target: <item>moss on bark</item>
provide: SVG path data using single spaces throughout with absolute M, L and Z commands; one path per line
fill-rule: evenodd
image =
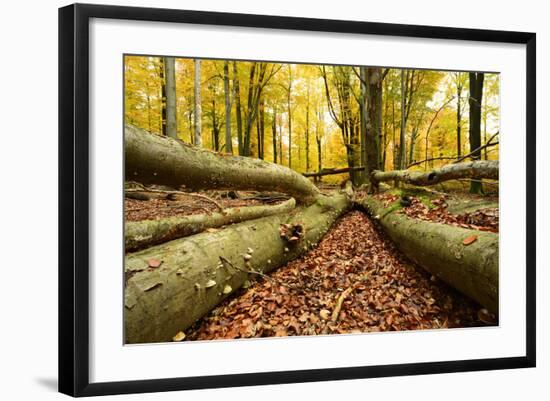
M 134 251 L 175 239 L 199 233 L 209 228 L 219 227 L 244 221 L 272 215 L 279 213 L 288 213 L 295 207 L 295 203 L 294 199 L 290 199 L 280 204 L 276 205 L 242 207 L 225 209 L 223 213 L 219 212 L 208 214 L 193 215 L 135 222 L 127 222 L 125 225 L 125 247 L 126 251 Z
M 409 218 L 402 214 L 396 213 L 399 208 L 393 204 L 386 207 L 379 201 L 372 197 L 368 197 L 360 202 L 381 225 L 404 254 L 431 273 L 444 281 L 493 312 L 498 314 L 499 274 L 499 238 L 498 234 L 473 230 L 442 224 Z M 473 236 L 477 237 L 473 243 L 465 245 L 463 240 Z
M 349 197 L 343 193 L 329 197 L 319 196 L 311 206 L 295 208 L 289 215 L 279 214 L 232 225 L 214 233 L 201 233 L 169 242 L 127 255 L 125 261 L 125 269 L 127 280 L 125 291 L 125 343 L 168 342 L 178 332 L 184 330 L 207 313 L 229 295 L 244 284 L 249 278 L 245 270 L 266 273 L 297 257 L 318 242 L 338 217 L 352 205 Z M 280 236 L 280 224 L 300 224 L 305 230 L 299 241 L 290 243 Z M 149 267 L 151 260 L 160 261 L 160 266 L 156 268 Z M 225 258 L 235 269 L 220 262 L 220 257 Z

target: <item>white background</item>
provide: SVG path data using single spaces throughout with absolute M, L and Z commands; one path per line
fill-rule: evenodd
M 3 190 L 0 199 L 1 220 L 3 285 L 0 291 L 2 318 L 0 334 L 2 381 L 0 393 L 8 399 L 56 399 L 64 397 L 55 393 L 57 347 L 56 342 L 57 276 L 57 162 L 57 7 L 66 4 L 56 1 L 28 2 L 4 8 L 2 15 L 2 64 L 2 141 L 0 163 Z M 429 400 L 445 398 L 449 400 L 469 398 L 514 399 L 522 398 L 545 399 L 550 391 L 544 380 L 550 373 L 547 357 L 547 347 L 543 338 L 548 315 L 549 297 L 541 291 L 548 283 L 548 273 L 543 270 L 549 252 L 543 241 L 549 222 L 543 210 L 538 208 L 539 261 L 538 278 L 538 365 L 536 369 L 413 377 L 391 378 L 187 392 L 150 395 L 130 395 L 126 399 L 180 399 L 185 396 L 194 399 L 294 399 L 306 397 L 321 400 L 355 396 L 396 399 L 400 398 Z M 543 110 L 549 108 L 541 94 L 550 90 L 542 74 L 550 32 L 546 19 L 548 14 L 541 2 L 529 1 L 518 3 L 463 1 L 443 6 L 441 1 L 427 2 L 396 1 L 370 4 L 354 1 L 317 1 L 308 3 L 282 0 L 276 2 L 214 1 L 146 1 L 121 2 L 112 0 L 117 4 L 136 5 L 346 19 L 360 19 L 372 21 L 536 31 L 538 35 L 538 128 L 539 160 L 538 167 L 539 203 L 549 195 L 542 178 L 548 173 L 548 164 L 544 165 L 542 150 L 548 146 L 544 133 Z

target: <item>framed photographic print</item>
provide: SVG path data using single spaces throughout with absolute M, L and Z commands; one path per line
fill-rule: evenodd
M 531 33 L 176 10 L 77 4 L 59 9 L 59 139 L 60 143 L 59 391 L 80 396 L 533 367 L 535 361 L 535 34 Z

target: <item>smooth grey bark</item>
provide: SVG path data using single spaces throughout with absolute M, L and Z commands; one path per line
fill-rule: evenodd
M 160 103 L 161 103 L 160 107 L 161 111 L 160 116 L 161 120 L 160 124 L 161 130 L 162 135 L 166 136 L 167 132 L 166 122 L 167 118 L 166 114 L 167 114 L 166 110 L 167 106 L 166 95 L 166 87 L 165 66 L 165 62 L 164 57 L 161 57 L 159 61 L 159 67 L 158 72 L 159 70 L 160 90 L 161 91 L 160 98 Z
M 289 213 L 295 206 L 295 200 L 293 198 L 276 205 L 266 205 L 242 207 L 224 209 L 223 212 L 217 212 L 209 214 L 190 215 L 177 217 L 172 217 L 155 220 L 147 220 L 135 222 L 127 222 L 125 225 L 125 251 L 134 251 L 169 241 L 175 239 L 199 233 L 209 228 L 214 228 L 280 213 Z
M 273 107 L 272 122 L 272 143 L 273 159 L 273 163 L 277 164 L 277 114 L 277 110 L 276 106 Z
M 238 154 L 242 156 L 243 154 L 243 136 L 242 115 L 240 95 L 240 82 L 238 74 L 237 62 L 235 60 L 233 63 L 233 78 L 235 106 L 235 110 L 237 125 Z
M 291 100 L 292 82 L 293 84 L 292 71 L 291 64 L 288 64 L 289 74 L 287 90 L 287 102 L 288 124 L 288 137 L 289 141 L 288 148 L 288 165 L 290 169 L 292 166 L 292 117 Z
M 422 186 L 433 185 L 443 181 L 458 179 L 471 179 L 478 180 L 483 178 L 488 179 L 499 179 L 499 161 L 474 161 L 472 162 L 450 164 L 434 170 L 424 172 L 405 170 L 398 170 L 382 172 L 383 171 L 376 171 L 371 174 L 371 182 L 376 183 L 393 180 L 409 184 Z
M 194 142 L 195 146 L 200 147 L 202 146 L 202 138 L 201 134 L 202 130 L 202 117 L 201 94 L 201 59 L 194 59 Z
M 176 105 L 176 93 L 175 70 L 175 58 L 171 57 L 165 57 L 164 60 L 166 87 L 166 136 L 173 138 L 177 138 L 177 128 Z
M 384 207 L 383 203 L 372 197 L 367 197 L 361 203 L 381 225 L 404 254 L 428 271 L 496 314 L 498 314 L 499 301 L 498 297 L 499 281 L 499 238 L 498 234 L 474 230 L 409 218 L 402 214 L 398 213 L 399 203 Z M 463 241 L 472 236 L 476 237 L 475 241 L 466 246 Z
M 348 195 L 342 193 L 329 197 L 320 197 L 312 206 L 296 208 L 290 215 L 279 214 L 233 225 L 213 233 L 203 233 L 179 239 L 138 252 L 126 255 L 125 262 L 126 283 L 125 288 L 125 343 L 142 343 L 170 341 L 175 334 L 186 329 L 255 275 L 246 271 L 266 273 L 287 263 L 305 252 L 320 240 L 337 218 L 352 205 Z M 281 224 L 301 225 L 304 230 L 303 236 L 296 242 L 291 243 L 281 236 L 280 228 Z M 148 268 L 151 259 L 161 261 L 159 268 Z M 229 263 L 223 263 L 220 258 L 224 258 Z
M 399 157 L 399 161 L 398 165 L 400 170 L 404 169 L 406 163 L 405 159 L 406 155 L 406 139 L 405 135 L 406 127 L 406 116 L 405 112 L 406 108 L 406 94 L 405 87 L 406 89 L 405 74 L 405 70 L 401 69 L 401 117 L 400 134 Z
M 201 189 L 266 190 L 286 193 L 294 198 L 300 203 L 310 204 L 320 195 L 320 191 L 306 178 L 290 169 L 283 166 L 257 159 L 219 154 L 198 148 L 173 139 L 151 134 L 134 126 L 125 125 L 125 172 L 127 180 L 137 181 L 143 184 L 162 184 L 177 188 L 181 186 L 196 190 Z
M 456 121 L 457 143 L 457 158 L 461 157 L 462 146 L 461 141 L 461 133 L 462 117 L 461 104 L 462 88 L 463 90 L 461 79 L 461 73 L 457 72 L 456 78 L 457 84 L 457 108 Z
M 225 153 L 233 153 L 232 145 L 231 124 L 231 106 L 229 78 L 229 62 L 225 60 L 224 65 L 224 84 L 225 106 Z

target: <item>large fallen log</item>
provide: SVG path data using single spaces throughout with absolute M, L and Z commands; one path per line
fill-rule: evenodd
M 407 170 L 398 170 L 382 172 L 377 170 L 372 172 L 370 179 L 375 187 L 378 183 L 386 181 L 398 181 L 414 185 L 423 186 L 434 185 L 443 181 L 461 179 L 467 178 L 472 179 L 499 179 L 499 161 L 473 161 L 473 162 L 450 164 L 434 170 L 423 172 Z
M 222 226 L 273 215 L 279 213 L 289 213 L 295 206 L 295 200 L 293 198 L 276 205 L 269 205 L 241 207 L 224 209 L 223 212 L 217 212 L 209 214 L 190 215 L 175 217 L 171 217 L 155 220 L 147 220 L 135 222 L 127 222 L 125 225 L 125 247 L 126 251 L 134 251 L 175 239 L 199 233 L 209 228 L 221 227 Z
M 143 184 L 162 184 L 177 188 L 184 186 L 193 190 L 208 189 L 254 190 L 259 191 L 264 190 L 282 192 L 294 197 L 301 204 L 311 204 L 321 192 L 308 179 L 286 167 L 257 159 L 217 153 L 188 145 L 181 141 L 161 136 L 151 134 L 134 126 L 125 125 L 125 180 L 137 181 Z
M 337 218 L 352 205 L 348 194 L 341 193 L 330 197 L 319 196 L 311 206 L 294 208 L 290 215 L 279 214 L 233 225 L 213 233 L 203 233 L 175 240 L 127 255 L 125 261 L 126 282 L 125 291 L 125 343 L 168 342 L 179 332 L 186 329 L 255 275 L 252 271 L 264 273 L 281 266 L 300 255 L 319 241 Z M 294 230 L 297 235 L 290 237 L 282 233 Z M 229 263 L 222 263 L 220 257 L 224 258 Z
M 365 207 L 372 217 L 376 219 L 404 254 L 431 273 L 438 277 L 497 315 L 499 302 L 498 296 L 499 280 L 499 238 L 498 234 L 474 230 L 409 218 L 397 212 L 400 208 L 399 201 L 385 207 L 381 201 L 369 196 L 362 200 L 360 204 Z

